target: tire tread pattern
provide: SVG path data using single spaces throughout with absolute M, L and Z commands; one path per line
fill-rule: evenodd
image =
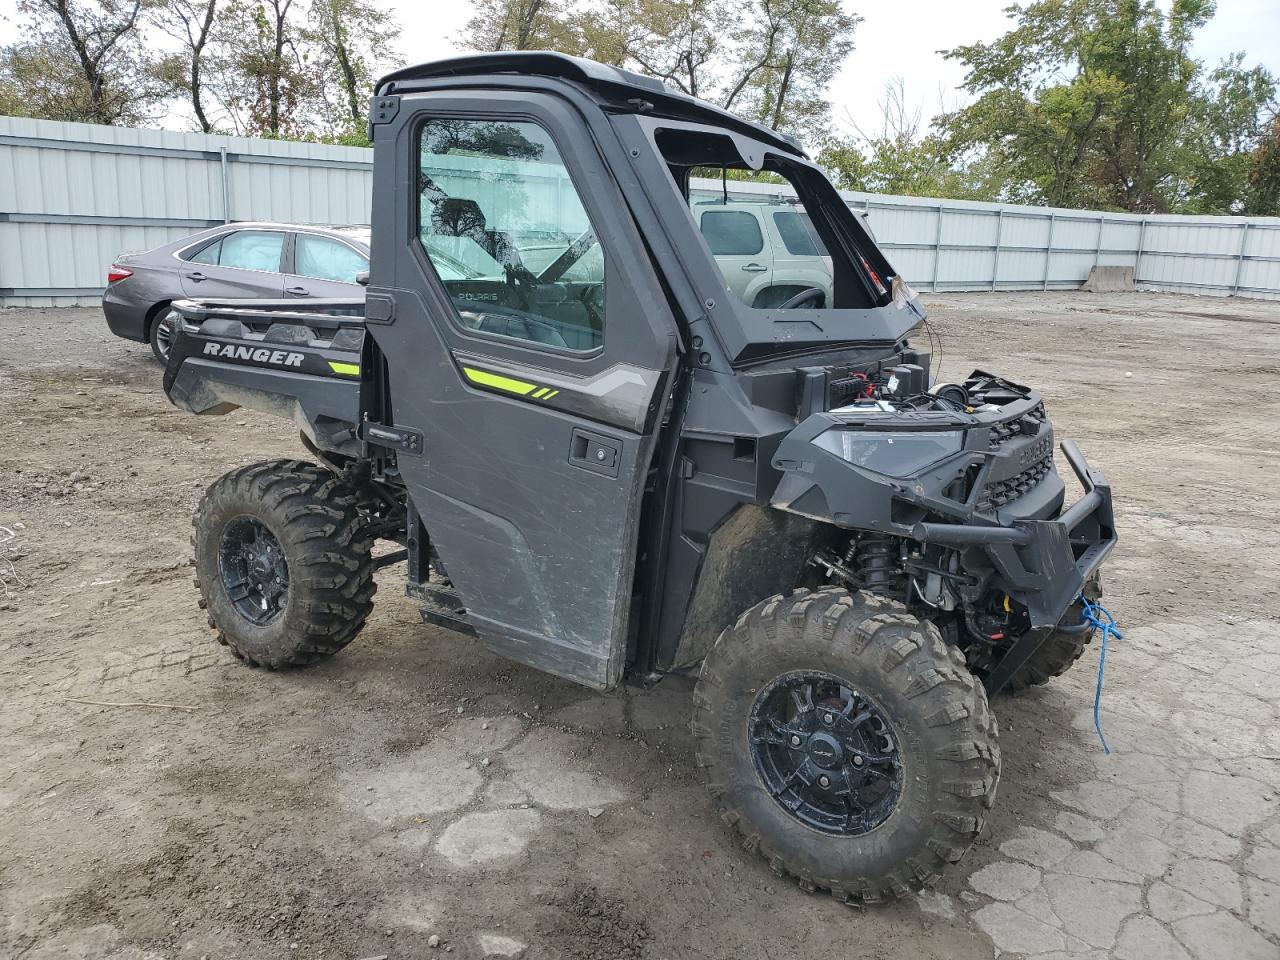
M 238 623 L 218 624 L 210 613 L 209 624 L 217 633 L 217 640 L 248 665 L 276 669 L 306 665 L 337 653 L 358 635 L 371 611 L 376 590 L 372 552 L 373 537 L 358 507 L 359 495 L 332 472 L 314 463 L 289 459 L 255 463 L 229 472 L 209 486 L 194 517 L 192 541 L 199 571 L 201 551 L 218 547 L 204 541 L 213 534 L 211 514 L 225 501 L 259 503 L 258 515 L 267 517 L 281 543 L 294 545 L 289 561 L 291 601 L 285 615 L 288 619 L 284 648 L 272 656 L 253 651 L 237 634 Z M 201 593 L 200 607 L 210 610 L 209 587 L 201 584 L 198 573 L 194 583 Z
M 909 614 L 903 604 L 866 592 L 852 593 L 836 586 L 772 597 L 749 609 L 723 631 L 704 660 L 695 692 L 692 725 L 702 775 L 725 823 L 734 830 L 745 848 L 760 854 L 777 874 L 791 876 L 803 890 L 823 889 L 846 903 L 873 903 L 907 896 L 937 881 L 945 867 L 960 860 L 978 839 L 994 801 L 1000 768 L 997 725 L 980 682 L 971 673 L 960 650 L 946 645 L 936 627 Z M 852 655 L 880 669 L 886 680 L 917 705 L 919 722 L 945 744 L 932 753 L 933 779 L 939 782 L 933 815 L 915 839 L 915 850 L 891 870 L 877 875 L 813 876 L 790 859 L 781 838 L 765 835 L 735 803 L 727 764 L 719 757 L 711 690 L 737 682 L 750 670 L 752 647 L 792 643 L 821 641 L 843 656 Z
M 1031 659 L 1015 672 L 1007 684 L 1007 690 L 1012 693 L 1018 693 L 1036 686 L 1040 686 L 1066 673 L 1081 657 L 1095 632 L 1092 628 L 1081 633 L 1070 633 L 1055 631 L 1047 638 Z

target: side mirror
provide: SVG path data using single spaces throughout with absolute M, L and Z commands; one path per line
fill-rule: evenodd
M 369 271 L 363 271 L 356 274 L 355 281 L 358 284 L 364 286 L 368 286 L 370 281 L 370 275 Z

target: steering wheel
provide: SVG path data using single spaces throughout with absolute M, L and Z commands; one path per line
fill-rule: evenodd
M 800 292 L 778 305 L 777 309 L 794 309 L 804 304 L 813 303 L 813 308 L 817 309 L 817 304 L 825 299 L 825 293 L 822 289 L 811 287 Z

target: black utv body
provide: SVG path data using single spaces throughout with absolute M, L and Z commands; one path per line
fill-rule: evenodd
M 472 634 L 501 654 L 599 689 L 701 664 L 693 723 L 702 767 L 727 820 L 779 870 L 848 899 L 875 900 L 918 889 L 973 845 L 995 793 L 1000 759 L 986 693 L 1043 682 L 1071 666 L 1090 637 L 1079 610 L 1115 540 L 1109 486 L 1069 441 L 1061 449 L 1085 494 L 1068 510 L 1054 462 L 1054 431 L 1037 391 L 978 370 L 960 384 L 933 384 L 930 353 L 913 339 L 924 314 L 866 229 L 794 141 L 631 73 L 551 53 L 470 56 L 402 70 L 381 80 L 371 107 L 374 169 L 372 261 L 366 302 L 183 302 L 164 385 L 175 405 L 200 414 L 251 406 L 293 418 L 316 460 L 250 465 L 212 485 L 196 519 L 197 575 L 213 627 L 240 658 L 271 668 L 309 662 L 349 643 L 370 611 L 374 568 L 406 560 L 409 590 L 430 622 Z M 778 224 L 802 251 L 791 267 L 774 264 L 772 308 L 748 305 L 735 292 L 735 270 L 756 271 L 750 228 L 730 203 L 730 183 L 778 185 Z M 374 560 L 371 545 L 380 537 L 403 548 Z M 830 275 L 821 287 L 793 282 L 815 268 Z

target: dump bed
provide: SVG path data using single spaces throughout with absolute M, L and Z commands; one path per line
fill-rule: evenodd
M 264 301 L 260 300 L 183 300 L 173 303 L 175 335 L 163 383 L 167 394 L 177 407 L 198 414 L 225 414 L 241 406 L 292 419 L 321 449 L 352 453 L 359 448 L 354 435 L 360 420 L 361 361 L 365 336 L 363 300 Z

